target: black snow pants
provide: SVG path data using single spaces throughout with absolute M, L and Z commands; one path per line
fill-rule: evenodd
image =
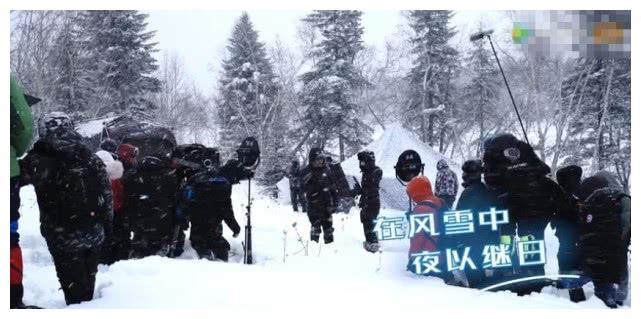
M 89 301 L 93 299 L 94 290 L 100 249 L 96 248 L 84 249 L 76 251 L 66 251 L 58 250 L 50 246 L 50 252 L 53 258 L 57 275 L 63 291 L 67 305 L 76 304 L 85 301 Z
M 310 239 L 314 241 L 318 242 L 322 231 L 324 237 L 324 241 L 326 244 L 330 243 L 334 241 L 333 234 L 334 230 L 333 225 L 332 213 L 329 207 L 309 207 L 308 216 L 309 220 L 311 224 Z
M 224 261 L 228 261 L 230 246 L 229 242 L 222 236 L 223 232 L 222 222 L 222 218 L 218 217 L 203 218 L 200 215 L 198 218 L 194 218 L 191 222 L 190 240 L 192 248 L 198 253 L 199 257 L 213 260 L 214 258 L 219 259 Z M 223 216 L 222 212 L 210 211 L 215 216 Z
M 523 238 L 524 236 L 528 236 L 534 240 L 544 240 L 544 235 L 545 229 L 549 222 L 548 218 L 522 218 L 517 221 L 518 233 L 519 237 Z M 518 266 L 518 277 L 526 277 L 544 275 L 545 273 L 544 264 L 536 265 Z M 517 294 L 522 295 L 526 295 L 535 292 L 539 292 L 547 284 L 538 282 L 538 283 L 523 285 L 516 289 Z M 513 256 L 513 264 L 518 264 L 518 256 Z
M 106 238 L 102 248 L 100 263 L 110 265 L 117 261 L 129 259 L 131 245 L 131 231 L 127 221 L 122 210 L 118 212 L 115 212 L 113 222 L 113 232 L 110 236 Z
M 366 243 L 378 243 L 378 239 L 375 230 L 375 221 L 378 216 L 381 207 L 366 207 L 361 208 L 360 216 L 360 220 L 363 225 L 364 235 Z

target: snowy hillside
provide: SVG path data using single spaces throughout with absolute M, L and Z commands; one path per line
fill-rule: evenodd
M 405 271 L 408 240 L 382 242 L 382 254 L 369 254 L 362 249 L 362 229 L 356 209 L 348 215 L 334 215 L 335 243 L 331 245 L 310 244 L 306 256 L 302 244 L 297 241 L 296 229 L 307 244 L 309 225 L 306 215 L 293 213 L 290 206 L 276 203 L 268 198 L 255 197 L 252 209 L 255 266 L 242 265 L 241 235 L 234 239 L 225 227 L 225 236 L 231 243 L 232 255 L 228 264 L 195 259 L 195 253 L 189 247 L 179 260 L 151 256 L 142 260 L 121 261 L 111 266 L 100 266 L 94 300 L 72 307 L 77 308 L 214 308 L 232 311 L 245 308 L 278 311 L 286 307 L 312 307 L 318 304 L 318 295 L 327 292 L 332 294 L 328 298 L 334 302 L 349 303 L 350 307 L 371 306 L 373 297 L 363 291 L 376 291 L 375 299 L 406 309 L 429 300 L 430 305 L 444 308 L 464 305 L 475 308 L 603 308 L 603 303 L 592 295 L 591 284 L 587 286 L 588 301 L 578 304 L 570 303 L 566 292 L 547 287 L 544 293 L 521 298 L 509 292 L 489 293 L 447 286 L 439 279 L 415 276 Z M 66 308 L 47 247 L 39 233 L 38 210 L 32 186 L 21 190 L 22 203 L 21 236 L 25 265 L 24 269 L 25 303 L 52 308 Z M 234 188 L 234 206 L 236 217 L 241 224 L 245 223 L 246 183 Z M 548 228 L 548 257 L 553 258 L 558 244 Z M 382 216 L 399 216 L 401 211 L 383 210 Z M 549 268 L 548 272 L 554 273 L 555 269 Z

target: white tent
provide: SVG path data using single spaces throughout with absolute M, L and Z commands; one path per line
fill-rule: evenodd
M 459 182 L 459 196 L 462 191 L 461 181 L 461 165 L 452 161 L 420 141 L 398 123 L 388 125 L 380 137 L 363 149 L 375 152 L 376 163 L 383 171 L 383 178 L 380 184 L 380 195 L 382 208 L 404 210 L 408 208 L 408 198 L 405 191 L 405 187 L 396 179 L 394 167 L 400 154 L 405 150 L 412 149 L 418 152 L 425 167 L 424 173 L 430 180 L 434 188 L 437 171 L 436 166 L 439 159 L 445 159 L 458 178 Z M 343 169 L 351 186 L 353 187 L 353 176 L 360 182 L 361 176 L 359 162 L 356 154 L 341 163 Z M 289 186 L 287 178 L 283 178 L 277 185 L 279 189 L 279 202 L 289 203 Z
M 462 190 L 461 184 L 461 165 L 452 161 L 425 144 L 415 137 L 399 123 L 395 123 L 388 126 L 381 136 L 363 149 L 375 152 L 376 163 L 383 171 L 383 178 L 380 185 L 381 206 L 384 208 L 406 210 L 408 206 L 408 198 L 406 194 L 405 189 L 395 177 L 395 166 L 399 156 L 404 150 L 412 149 L 418 152 L 425 167 L 424 173 L 434 185 L 437 172 L 436 165 L 439 160 L 444 159 L 447 161 L 451 169 L 456 173 L 459 180 L 459 195 Z M 341 163 L 344 171 L 351 183 L 353 180 L 351 176 L 355 177 L 360 181 L 361 174 L 356 154 Z

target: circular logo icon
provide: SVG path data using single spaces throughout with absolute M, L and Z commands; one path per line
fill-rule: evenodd
M 511 147 L 504 150 L 503 153 L 506 158 L 512 162 L 516 162 L 520 157 L 520 152 L 517 148 L 513 147 Z
M 586 221 L 587 223 L 591 223 L 592 219 L 593 221 L 593 216 L 590 214 L 589 213 L 586 217 Z

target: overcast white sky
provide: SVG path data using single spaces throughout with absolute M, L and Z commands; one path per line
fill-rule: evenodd
M 172 52 L 179 55 L 185 64 L 186 72 L 193 78 L 200 89 L 205 93 L 210 94 L 218 76 L 219 67 L 232 27 L 242 11 L 150 11 L 148 30 L 156 30 L 156 39 L 160 52 L 156 58 L 160 59 L 163 52 Z M 299 22 L 309 11 L 250 11 L 248 13 L 259 35 L 259 40 L 267 44 L 271 43 L 278 37 L 285 43 L 294 43 L 296 31 Z M 482 22 L 484 28 L 493 28 L 498 35 L 508 36 L 512 23 L 505 12 L 491 11 L 456 11 L 452 22 L 459 32 L 456 42 L 466 46 L 469 34 L 476 31 Z M 407 23 L 400 11 L 366 11 L 362 18 L 364 33 L 363 39 L 366 44 L 381 47 L 388 38 L 394 35 L 399 25 Z

